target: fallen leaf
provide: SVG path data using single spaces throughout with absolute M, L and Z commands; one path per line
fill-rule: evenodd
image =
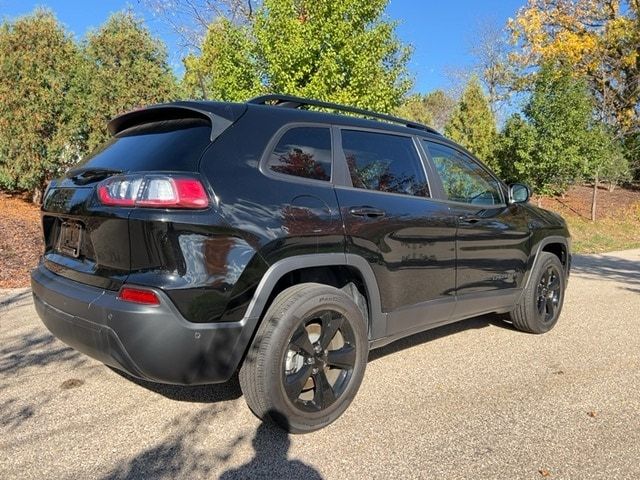
M 549 477 L 551 476 L 551 472 L 547 469 L 545 468 L 541 468 L 537 471 L 544 477 Z

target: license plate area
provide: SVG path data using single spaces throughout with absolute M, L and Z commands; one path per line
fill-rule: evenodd
M 71 222 L 63 221 L 60 226 L 60 232 L 58 240 L 57 250 L 61 253 L 76 258 L 80 257 L 80 247 L 82 239 L 83 231 L 82 225 L 77 222 Z

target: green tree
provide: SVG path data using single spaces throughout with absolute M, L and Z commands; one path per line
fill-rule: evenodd
M 9 190 L 30 191 L 35 202 L 39 202 L 43 188 L 50 179 L 61 173 L 64 168 L 77 160 L 79 153 L 72 132 L 69 127 L 74 105 L 69 96 L 79 59 L 78 51 L 72 39 L 49 10 L 36 10 L 33 14 L 18 19 L 13 22 L 4 22 L 0 27 L 0 187 Z
M 514 114 L 508 118 L 498 138 L 495 156 L 495 161 L 499 166 L 499 170 L 503 179 L 510 183 L 521 181 L 525 181 L 533 188 L 538 188 L 539 186 L 534 178 L 527 177 L 527 168 L 534 162 L 533 158 L 537 140 L 536 129 L 518 114 Z
M 456 106 L 455 100 L 441 90 L 435 90 L 426 94 L 417 94 L 409 96 L 400 107 L 396 108 L 396 114 L 402 117 L 422 123 L 426 124 L 440 132 L 444 132 L 445 125 L 447 124 Z
M 640 129 L 640 111 L 637 106 L 640 101 L 640 66 L 638 46 L 640 42 L 640 0 L 530 0 L 508 24 L 516 48 L 511 54 L 510 59 L 517 66 L 522 68 L 522 83 L 526 85 L 539 66 L 545 63 L 562 61 L 569 66 L 566 73 L 580 79 L 584 79 L 591 90 L 594 100 L 594 106 L 600 119 L 613 126 L 617 136 L 625 136 Z
M 200 56 L 191 56 L 186 63 L 186 84 L 192 91 L 200 87 L 206 97 L 225 100 L 244 100 L 248 96 L 265 91 L 328 100 L 388 112 L 398 106 L 411 85 L 406 66 L 411 50 L 399 41 L 395 34 L 395 23 L 386 21 L 382 17 L 388 0 L 345 0 L 341 1 L 283 0 L 265 0 L 260 8 L 244 26 L 221 20 L 214 23 L 206 36 Z
M 624 151 L 633 179 L 640 182 L 640 132 L 636 132 L 635 134 L 627 136 L 623 141 Z
M 444 133 L 445 127 L 452 115 L 456 107 L 456 101 L 443 90 L 434 90 L 426 95 L 424 98 L 424 103 L 426 110 L 432 115 L 432 123 L 430 126 L 434 128 L 439 132 Z
M 84 45 L 85 65 L 78 77 L 79 83 L 85 87 L 84 95 L 79 95 L 84 101 L 76 123 L 80 129 L 88 150 L 94 149 L 108 138 L 106 125 L 110 119 L 116 115 L 141 106 L 168 101 L 175 98 L 177 90 L 175 78 L 169 66 L 165 45 L 158 39 L 153 37 L 140 20 L 128 12 L 115 13 L 97 30 L 89 34 Z
M 484 94 L 478 78 L 474 75 L 467 84 L 458 104 L 445 128 L 445 135 L 462 145 L 493 169 L 499 173 L 499 166 L 494 160 L 494 150 L 497 133 L 495 117 L 492 112 L 487 98 Z
M 550 194 L 563 193 L 570 184 L 583 177 L 588 168 L 590 148 L 594 133 L 593 100 L 583 79 L 572 77 L 566 68 L 545 64 L 536 77 L 533 93 L 524 110 L 525 115 L 535 130 L 537 139 L 531 161 L 521 166 L 522 174 L 539 188 L 540 193 Z
M 201 47 L 201 52 L 199 56 L 189 55 L 184 59 L 185 73 L 183 80 L 183 86 L 189 97 L 200 98 L 212 98 L 230 101 L 243 101 L 263 92 L 259 65 L 249 27 L 245 25 L 237 25 L 226 19 L 222 18 L 214 21 L 209 27 L 207 36 Z
M 538 193 L 547 194 L 564 193 L 569 185 L 580 179 L 591 178 L 597 166 L 609 163 L 610 143 L 603 140 L 602 126 L 593 119 L 594 104 L 584 80 L 573 78 L 564 68 L 546 64 L 541 69 L 536 78 L 533 92 L 524 109 L 524 119 L 517 115 L 509 117 L 499 138 L 496 157 L 504 177 L 510 181 L 525 181 Z
M 616 140 L 611 128 L 607 128 L 603 123 L 597 123 L 590 131 L 586 160 L 583 173 L 584 178 L 590 180 L 593 185 L 591 212 L 591 221 L 597 220 L 597 195 L 601 181 L 608 182 L 611 191 L 618 183 L 629 180 L 631 176 L 629 165 L 625 157 L 622 143 Z
M 397 116 L 423 124 L 431 126 L 433 122 L 432 112 L 428 110 L 427 106 L 425 104 L 425 96 L 420 94 L 415 94 L 408 97 L 394 112 Z

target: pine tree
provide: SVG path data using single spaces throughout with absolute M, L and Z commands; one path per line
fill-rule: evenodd
M 87 89 L 80 97 L 84 99 L 84 108 L 80 113 L 78 124 L 83 130 L 82 134 L 88 151 L 94 149 L 108 138 L 106 125 L 112 117 L 129 110 L 151 104 L 169 101 L 175 98 L 177 91 L 176 81 L 168 63 L 166 48 L 160 40 L 153 37 L 140 21 L 129 12 L 114 14 L 97 30 L 89 34 L 84 46 L 86 65 L 78 80 Z
M 0 27 L 0 187 L 7 190 L 30 191 L 35 202 L 39 202 L 43 188 L 50 179 L 60 174 L 66 167 L 77 160 L 79 153 L 70 126 L 74 106 L 70 96 L 74 77 L 80 57 L 71 36 L 59 23 L 52 13 L 46 10 L 36 10 L 33 14 L 18 19 L 13 22 L 4 22 Z
M 463 146 L 499 174 L 499 166 L 494 160 L 494 151 L 497 132 L 495 119 L 486 96 L 484 94 L 478 78 L 474 75 L 467 84 L 458 104 L 445 128 L 445 135 Z

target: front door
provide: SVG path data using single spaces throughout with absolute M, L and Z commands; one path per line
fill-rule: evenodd
M 371 265 L 379 287 L 383 312 L 390 312 L 386 332 L 373 332 L 376 337 L 417 330 L 426 325 L 448 320 L 453 311 L 455 290 L 455 235 L 456 223 L 446 203 L 432 200 L 424 166 L 412 137 L 382 132 L 344 128 L 338 129 L 336 150 L 337 166 L 341 161 L 344 168 L 344 179 L 336 183 L 336 191 L 347 236 L 346 251 L 366 258 Z
M 499 307 L 503 302 L 505 307 L 512 305 L 513 299 L 521 287 L 528 257 L 530 234 L 524 208 L 518 205 L 508 205 L 505 198 L 505 192 L 500 182 L 487 170 L 466 153 L 447 145 L 429 140 L 423 141 L 437 172 L 445 195 L 458 223 L 456 239 L 457 265 L 456 293 L 459 305 L 456 311 L 456 317 L 468 307 L 488 311 Z

